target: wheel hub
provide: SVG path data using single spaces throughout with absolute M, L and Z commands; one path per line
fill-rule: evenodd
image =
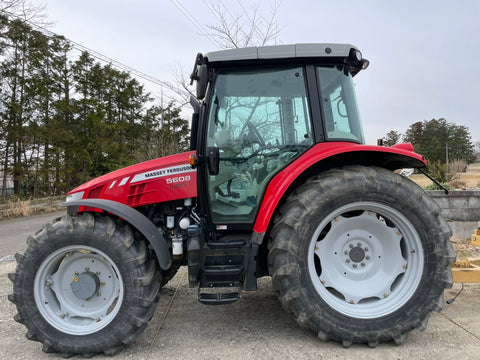
M 74 278 L 71 284 L 73 294 L 78 298 L 84 300 L 91 298 L 95 294 L 97 293 L 100 287 L 100 281 L 97 275 L 89 271 L 87 271 L 80 274 Z
M 349 258 L 354 262 L 358 263 L 364 260 L 365 258 L 365 252 L 361 247 L 357 246 L 357 247 L 352 248 L 349 253 Z

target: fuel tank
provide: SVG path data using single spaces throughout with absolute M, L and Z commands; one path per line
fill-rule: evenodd
M 76 188 L 67 194 L 67 196 L 83 192 L 82 199 L 95 198 L 111 200 L 133 207 L 180 199 L 197 197 L 197 172 L 189 163 L 190 152 L 165 157 L 148 161 L 117 170 L 92 180 Z

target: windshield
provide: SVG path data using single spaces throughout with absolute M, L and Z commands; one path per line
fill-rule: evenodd
M 345 67 L 338 66 L 336 67 L 317 67 L 317 73 L 321 91 L 322 107 L 324 117 L 327 141 L 352 141 L 360 143 L 365 143 L 358 110 L 352 77 Z
M 218 74 L 210 105 L 207 147 L 218 147 L 220 156 L 219 174 L 210 176 L 208 181 L 211 211 L 214 222 L 251 222 L 254 218 L 268 181 L 277 173 L 313 144 L 304 77 L 302 68 L 284 68 L 282 69 L 263 69 L 244 71 L 226 71 Z

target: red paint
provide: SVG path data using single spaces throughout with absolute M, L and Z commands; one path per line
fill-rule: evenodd
M 138 164 L 115 171 L 92 180 L 72 190 L 69 194 L 81 191 L 85 192 L 83 198 L 101 198 L 116 201 L 134 207 L 155 203 L 187 198 L 193 198 L 197 196 L 197 172 L 189 164 L 189 157 L 192 152 L 188 152 L 157 159 Z
M 266 231 L 272 215 L 283 195 L 288 188 L 299 175 L 316 163 L 332 156 L 344 153 L 353 152 L 380 152 L 403 155 L 407 157 L 419 160 L 425 164 L 426 163 L 422 156 L 413 152 L 413 148 L 411 144 L 402 144 L 392 147 L 383 147 L 341 142 L 333 142 L 329 143 L 319 143 L 312 148 L 274 177 L 269 184 L 267 188 L 260 208 L 255 223 L 253 230 L 258 233 L 262 233 Z

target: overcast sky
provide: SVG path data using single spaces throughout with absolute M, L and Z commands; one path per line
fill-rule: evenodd
M 367 144 L 374 144 L 391 129 L 403 133 L 413 122 L 443 118 L 449 122 L 469 127 L 474 142 L 480 140 L 480 81 L 476 72 L 480 63 L 480 0 L 449 1 L 443 0 L 364 1 L 302 0 L 284 0 L 279 2 L 278 23 L 281 29 L 278 39 L 284 44 L 310 42 L 327 42 L 350 43 L 357 46 L 370 61 L 370 67 L 355 78 L 356 88 Z M 33 3 L 46 4 L 49 19 L 54 22 L 51 30 L 133 68 L 162 80 L 173 81 L 173 70 L 179 66 L 190 72 L 197 51 L 205 53 L 217 49 L 170 0 L 32 0 Z M 201 25 L 216 24 L 216 18 L 205 4 L 208 0 L 177 0 Z M 242 9 L 237 0 L 222 0 L 232 14 L 241 13 Z M 247 11 L 260 1 L 254 0 L 240 0 Z M 262 0 L 262 7 L 267 15 L 274 1 Z M 154 93 L 161 94 L 160 88 L 149 86 Z

